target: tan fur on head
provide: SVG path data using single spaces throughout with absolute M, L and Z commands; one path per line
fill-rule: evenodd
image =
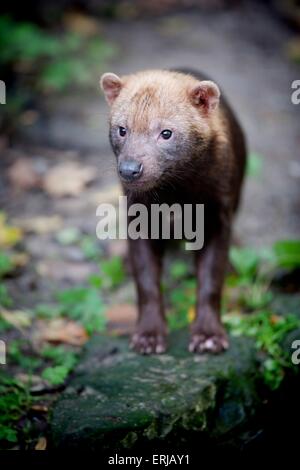
M 135 73 L 131 75 L 120 77 L 112 73 L 107 73 L 102 76 L 100 82 L 107 101 L 111 107 L 111 116 L 114 123 L 129 119 L 127 125 L 139 132 L 145 132 L 154 120 L 158 118 L 165 120 L 174 119 L 179 121 L 183 127 L 189 128 L 198 124 L 203 132 L 208 131 L 208 127 L 203 118 L 209 119 L 218 107 L 220 92 L 218 87 L 213 81 L 200 81 L 190 75 L 172 71 L 162 70 L 149 70 Z
M 167 165 L 173 171 L 177 164 L 201 154 L 214 138 L 214 145 L 222 145 L 226 140 L 226 127 L 223 123 L 222 111 L 219 106 L 220 90 L 214 82 L 206 80 L 202 81 L 189 74 L 174 71 L 160 70 L 149 70 L 119 77 L 112 73 L 107 73 L 102 76 L 100 81 L 101 87 L 110 106 L 110 137 L 113 148 L 119 162 L 123 160 L 133 159 L 143 163 L 143 176 L 135 183 L 148 187 L 155 185 L 161 176 L 167 174 Z M 172 138 L 166 141 L 161 138 L 163 129 L 171 131 Z M 123 128 L 125 132 L 124 137 L 120 136 L 119 130 Z
M 148 92 L 149 99 L 154 98 L 155 95 L 162 100 L 162 104 L 167 104 L 168 99 L 173 95 L 177 102 L 188 100 L 196 106 L 214 110 L 218 106 L 220 95 L 220 91 L 218 87 L 214 82 L 206 80 L 200 81 L 189 75 L 177 72 L 161 70 L 149 70 L 122 77 L 122 79 L 113 73 L 107 73 L 103 74 L 100 80 L 100 85 L 109 104 L 112 105 L 115 100 L 120 94 L 122 90 L 134 96 Z

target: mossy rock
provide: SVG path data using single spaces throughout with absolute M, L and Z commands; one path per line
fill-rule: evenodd
M 55 448 L 118 450 L 139 446 L 146 447 L 152 444 L 165 446 L 176 442 L 176 446 L 184 446 L 194 433 L 200 438 L 217 440 L 234 431 L 253 415 L 260 402 L 256 392 L 257 381 L 260 381 L 259 362 L 252 342 L 246 338 L 232 339 L 229 351 L 217 356 L 199 356 L 188 353 L 186 349 L 188 338 L 186 331 L 178 331 L 171 334 L 168 354 L 156 356 L 140 356 L 128 349 L 128 338 L 116 338 L 105 336 L 95 336 L 88 345 L 84 356 L 65 391 L 54 407 L 52 419 L 52 441 Z

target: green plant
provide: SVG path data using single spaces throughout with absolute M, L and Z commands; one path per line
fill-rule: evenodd
M 167 314 L 168 324 L 171 330 L 178 329 L 186 326 L 189 322 L 189 311 L 194 308 L 196 300 L 196 281 L 193 279 L 187 279 L 181 283 L 180 287 L 171 291 L 170 294 L 170 312 Z
M 257 274 L 260 262 L 260 257 L 256 250 L 249 248 L 243 248 L 231 247 L 229 254 L 230 261 L 234 268 L 237 274 L 239 280 L 239 284 L 247 284 L 252 281 Z
M 36 357 L 32 349 L 30 342 L 26 340 L 11 340 L 8 345 L 8 359 L 10 363 L 15 364 L 26 370 L 28 374 L 28 372 L 32 372 L 41 366 L 42 362 L 40 358 Z
M 99 241 L 95 240 L 95 238 L 87 235 L 83 237 L 82 238 L 79 244 L 79 245 L 85 257 L 85 258 L 93 260 L 98 258 L 102 254 L 102 250 Z
M 233 336 L 239 336 L 243 335 L 253 338 L 257 349 L 263 351 L 265 355 L 262 365 L 265 382 L 273 389 L 278 388 L 284 375 L 284 369 L 292 366 L 291 362 L 287 356 L 281 345 L 282 342 L 288 332 L 299 327 L 300 323 L 300 319 L 293 315 L 279 316 L 274 315 L 269 311 L 262 311 L 248 315 L 226 314 L 222 317 L 224 322 Z
M 273 256 L 274 261 L 277 266 L 289 269 L 300 268 L 300 240 L 282 240 L 275 243 L 272 248 Z
M 57 317 L 61 315 L 62 311 L 62 310 L 60 305 L 52 304 L 37 304 L 34 310 L 37 317 L 42 318 L 49 319 Z
M 11 258 L 8 254 L 1 252 L 0 253 L 0 278 L 3 277 L 11 272 L 14 268 L 14 264 Z
M 0 61 L 1 65 L 18 64 L 25 77 L 30 71 L 30 83 L 37 90 L 43 91 L 47 90 L 62 91 L 69 85 L 87 84 L 91 82 L 90 71 L 114 54 L 115 48 L 98 37 L 86 38 L 74 33 L 67 32 L 54 35 L 53 33 L 45 31 L 35 24 L 26 22 L 16 22 L 7 16 L 0 16 Z
M 178 260 L 180 261 L 174 261 L 171 265 L 169 271 L 170 276 L 172 280 L 177 281 L 175 280 L 180 280 L 187 276 L 188 272 L 188 267 L 186 262 Z
M 0 411 L 1 409 L 0 418 L 0 440 L 14 443 L 18 441 L 17 424 L 22 415 L 27 411 L 32 401 L 28 389 L 16 380 L 8 377 L 2 373 L 0 376 Z
M 51 360 L 53 363 L 53 365 L 45 368 L 42 373 L 42 377 L 50 383 L 55 386 L 60 385 L 64 383 L 67 377 L 76 364 L 78 359 L 78 355 L 74 352 L 70 351 L 63 347 L 54 347 L 48 346 L 44 348 L 41 354 L 44 359 Z
M 100 270 L 103 275 L 103 283 L 105 287 L 110 288 L 115 288 L 124 282 L 125 278 L 125 272 L 122 259 L 120 256 L 115 256 L 107 260 L 103 260 L 100 266 Z
M 250 285 L 241 287 L 240 296 L 240 301 L 242 305 L 251 310 L 255 310 L 264 308 L 268 306 L 273 298 L 273 293 L 269 290 L 269 286 L 263 283 L 255 281 Z
M 2 124 L 13 124 L 15 117 L 32 97 L 36 98 L 42 94 L 48 94 L 52 92 L 61 93 L 71 88 L 78 87 L 95 87 L 95 76 L 100 76 L 107 60 L 115 54 L 116 48 L 98 35 L 91 37 L 82 36 L 72 32 L 60 30 L 52 31 L 43 29 L 35 24 L 28 22 L 18 22 L 6 15 L 0 17 L 0 64 L 3 71 L 8 75 L 14 74 L 14 87 L 7 86 L 7 104 L 4 110 Z
M 70 289 L 60 292 L 57 296 L 61 310 L 61 314 L 80 322 L 85 328 L 89 335 L 95 331 L 100 331 L 104 329 L 106 324 L 105 311 L 105 305 L 98 289 L 91 287 L 83 287 Z
M 6 286 L 0 282 L 0 307 L 4 307 L 6 308 L 11 306 L 12 304 L 12 300 L 9 294 Z

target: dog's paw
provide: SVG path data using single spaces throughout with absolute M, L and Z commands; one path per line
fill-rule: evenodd
M 166 339 L 164 335 L 159 334 L 139 333 L 135 333 L 132 337 L 130 345 L 131 349 L 141 354 L 147 355 L 152 354 L 163 354 L 166 350 Z
M 210 353 L 217 354 L 222 352 L 228 349 L 229 343 L 227 335 L 225 334 L 205 335 L 200 333 L 198 334 L 193 334 L 190 341 L 189 346 L 189 351 L 196 353 Z

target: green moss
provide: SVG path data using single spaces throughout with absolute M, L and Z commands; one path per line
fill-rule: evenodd
M 76 445 L 81 448 L 99 446 L 109 449 L 136 446 L 142 443 L 179 439 L 185 439 L 186 432 L 209 433 L 220 418 L 217 412 L 221 399 L 219 390 L 225 398 L 231 379 L 243 374 L 245 383 L 257 374 L 253 343 L 244 339 L 234 339 L 230 351 L 222 355 L 206 358 L 192 355 L 186 352 L 187 331 L 177 331 L 172 334 L 170 351 L 168 355 L 146 357 L 137 355 L 129 351 L 127 338 L 113 338 L 99 336 L 92 339 L 69 387 L 54 408 L 52 424 L 53 437 L 55 446 L 71 447 Z M 239 390 L 239 402 L 245 401 L 243 412 L 246 416 L 255 401 L 248 399 L 245 385 L 234 387 Z M 226 413 L 227 422 L 233 416 L 233 424 L 226 424 L 226 428 L 235 426 L 241 413 Z M 220 430 L 225 428 L 220 425 Z

